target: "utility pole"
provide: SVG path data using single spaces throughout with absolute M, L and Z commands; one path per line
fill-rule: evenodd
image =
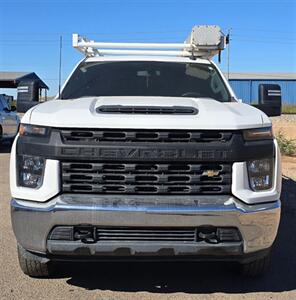
M 228 43 L 227 52 L 227 78 L 229 81 L 230 67 L 230 40 L 231 40 L 230 36 L 232 28 L 230 28 L 228 29 L 227 38 Z
M 61 91 L 61 76 L 62 60 L 62 36 L 60 36 L 59 51 L 59 83 L 58 90 L 59 97 L 60 99 Z

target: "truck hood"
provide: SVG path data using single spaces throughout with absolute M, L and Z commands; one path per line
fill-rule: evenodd
M 237 129 L 241 129 L 270 126 L 271 122 L 265 114 L 259 110 L 249 105 L 237 102 L 222 103 L 210 98 L 158 97 L 117 97 L 88 97 L 70 100 L 53 100 L 38 105 L 32 109 L 23 117 L 22 122 L 38 125 L 54 127 L 97 128 L 127 128 L 150 129 Z M 147 115 L 139 114 L 129 114 L 97 113 L 96 108 L 103 105 L 154 106 L 189 106 L 197 109 L 198 113 L 194 115 L 181 115 L 151 114 Z

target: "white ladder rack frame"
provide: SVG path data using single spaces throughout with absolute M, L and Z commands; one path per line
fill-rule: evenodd
M 226 44 L 226 38 L 218 26 L 209 26 L 206 25 L 202 26 L 195 26 L 185 43 L 121 43 L 97 42 L 88 39 L 77 34 L 73 34 L 73 47 L 88 57 L 108 55 L 145 55 L 149 56 L 153 55 L 160 56 L 177 56 L 195 58 L 201 58 L 210 59 L 224 49 Z

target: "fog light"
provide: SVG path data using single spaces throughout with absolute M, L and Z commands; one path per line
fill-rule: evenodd
M 19 156 L 18 159 L 18 164 L 19 178 L 18 182 L 19 186 L 34 188 L 38 188 L 42 185 L 44 169 L 45 165 L 45 160 L 44 158 L 32 156 L 25 155 L 23 156 Z
M 71 226 L 58 226 L 54 228 L 49 236 L 49 239 L 52 240 L 60 240 L 69 241 L 73 241 L 73 227 Z
M 273 171 L 274 159 L 270 158 L 266 158 L 268 159 L 255 160 L 249 161 L 247 164 L 248 170 L 249 182 L 250 186 L 253 191 L 258 191 L 271 189 L 273 181 Z

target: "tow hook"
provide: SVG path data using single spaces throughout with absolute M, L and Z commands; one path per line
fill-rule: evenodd
M 74 239 L 77 240 L 81 240 L 82 243 L 90 244 L 92 243 L 96 243 L 95 234 L 94 229 L 90 227 L 90 228 L 77 229 L 74 234 Z
M 200 231 L 199 233 L 198 231 L 198 237 L 200 240 L 204 240 L 205 242 L 213 244 L 217 244 L 219 243 L 219 239 L 215 231 L 213 232 L 206 232 L 208 233 Z

